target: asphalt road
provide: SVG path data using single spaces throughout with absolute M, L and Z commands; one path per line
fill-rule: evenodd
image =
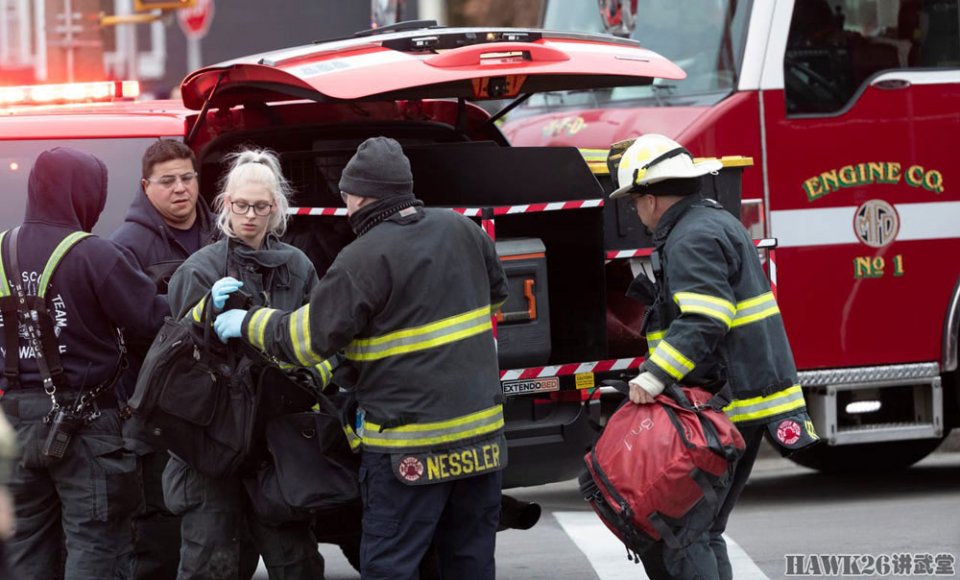
M 759 460 L 746 490 L 731 519 L 727 532 L 737 580 L 796 577 L 844 577 L 933 578 L 960 577 L 960 451 L 935 453 L 909 470 L 893 476 L 843 478 L 826 476 L 795 465 L 786 460 L 768 457 Z M 646 579 L 642 567 L 626 561 L 626 552 L 580 499 L 574 481 L 509 491 L 515 497 L 541 503 L 545 510 L 539 524 L 529 531 L 504 531 L 498 535 L 498 576 L 499 580 Z M 334 546 L 320 545 L 327 560 L 327 580 L 360 578 Z M 841 575 L 821 566 L 845 565 L 853 575 Z M 923 572 L 928 562 L 934 572 L 940 564 L 940 576 Z M 265 572 L 256 577 L 267 579 Z

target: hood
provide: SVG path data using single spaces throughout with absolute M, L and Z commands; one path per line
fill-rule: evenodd
M 645 107 L 641 108 L 612 108 L 581 110 L 569 110 L 524 117 L 506 123 L 501 129 L 513 146 L 574 146 L 582 148 L 608 149 L 612 143 L 650 133 L 662 134 L 675 140 L 702 116 L 709 111 L 710 107 Z
M 64 226 L 89 232 L 93 229 L 106 203 L 108 173 L 105 164 L 93 155 L 66 147 L 58 147 L 42 152 L 38 157 L 30 173 L 28 184 L 28 196 L 25 221 Z
M 124 221 L 139 224 L 149 229 L 162 235 L 165 235 L 162 218 L 159 213 L 147 197 L 142 188 L 139 188 L 135 194 L 135 197 L 125 217 Z

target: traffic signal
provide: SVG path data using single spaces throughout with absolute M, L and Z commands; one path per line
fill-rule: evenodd
M 173 10 L 185 8 L 192 8 L 196 5 L 196 0 L 134 0 L 135 11 L 166 10 Z

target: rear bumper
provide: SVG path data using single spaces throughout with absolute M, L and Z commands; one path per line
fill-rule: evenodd
M 503 475 L 503 488 L 539 485 L 576 478 L 583 468 L 583 457 L 599 435 L 590 422 L 591 417 L 595 423 L 600 419 L 600 400 L 592 400 L 584 403 L 577 402 L 555 403 L 553 408 L 548 410 L 541 419 L 525 418 L 526 413 L 512 413 L 507 409 L 508 417 L 505 430 L 508 444 L 508 464 Z M 511 406 L 518 407 L 530 405 L 530 401 L 519 397 L 507 403 Z

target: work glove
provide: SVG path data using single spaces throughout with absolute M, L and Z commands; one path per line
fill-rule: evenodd
M 216 311 L 222 310 L 230 294 L 237 291 L 244 283 L 232 277 L 227 276 L 216 281 L 211 288 L 211 299 Z
M 647 371 L 643 371 L 636 377 L 629 382 L 630 390 L 629 397 L 631 401 L 636 404 L 646 404 L 654 402 L 654 398 L 664 390 L 666 385 L 658 378 L 653 374 Z
M 231 338 L 240 338 L 242 331 L 242 324 L 247 312 L 246 310 L 232 309 L 218 315 L 214 322 L 213 327 L 221 341 L 225 343 Z

